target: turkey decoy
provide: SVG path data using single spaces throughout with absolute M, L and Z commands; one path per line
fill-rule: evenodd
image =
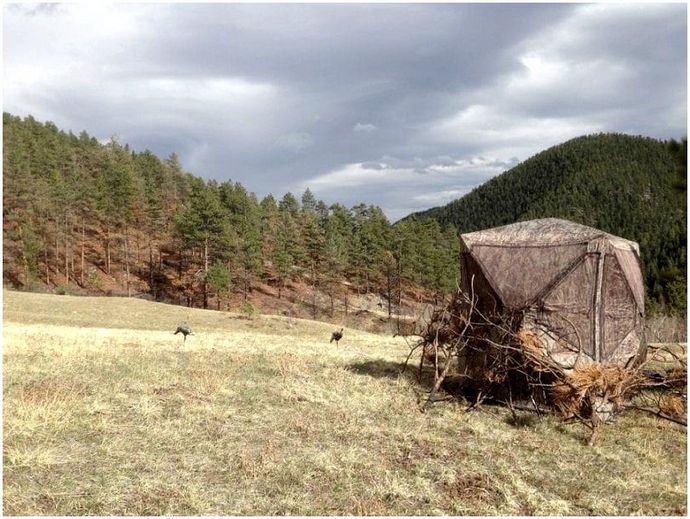
M 338 342 L 343 336 L 343 328 L 340 329 L 333 332 L 330 341 L 331 344 L 335 339 L 336 345 L 337 346 L 338 346 Z
M 186 341 L 186 336 L 192 334 L 193 334 L 191 327 L 186 323 L 181 323 L 177 328 L 174 334 L 182 333 L 184 338 L 184 341 Z

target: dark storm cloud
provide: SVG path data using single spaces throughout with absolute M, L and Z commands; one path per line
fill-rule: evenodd
M 239 181 L 260 196 L 301 190 L 308 186 L 327 201 L 353 205 L 361 201 L 381 205 L 392 218 L 450 200 L 541 149 L 577 135 L 599 131 L 624 131 L 664 138 L 684 136 L 686 129 L 686 7 L 682 5 L 462 4 L 276 4 L 119 4 L 101 7 L 54 4 L 57 8 L 8 9 L 5 14 L 4 89 L 5 109 L 21 115 L 31 114 L 77 132 L 83 129 L 103 140 L 115 134 L 136 149 L 150 149 L 162 157 L 176 151 L 187 170 L 204 177 Z
M 528 6 L 498 5 L 489 8 L 479 5 L 281 5 L 261 6 L 208 4 L 204 5 L 176 5 L 167 7 L 155 23 L 165 31 L 148 42 L 143 41 L 144 49 L 165 73 L 188 74 L 231 74 L 288 84 L 309 91 L 320 86 L 348 88 L 340 82 L 356 80 L 354 91 L 378 90 L 377 84 L 381 82 L 426 91 L 485 82 L 487 76 L 505 71 L 512 61 L 505 50 L 541 26 L 551 23 L 570 12 L 572 7 L 557 5 Z

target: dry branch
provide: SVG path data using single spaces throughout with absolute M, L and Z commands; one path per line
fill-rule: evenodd
M 459 290 L 454 298 L 446 307 L 435 310 L 409 356 L 421 348 L 420 373 L 426 356 L 434 365 L 434 384 L 421 408 L 424 413 L 438 400 L 437 394 L 449 375 L 453 375 L 454 391 L 472 400 L 471 409 L 486 399 L 505 404 L 514 413 L 516 409 L 542 410 L 549 409 L 567 420 L 577 420 L 592 431 L 588 444 L 594 444 L 603 424 L 612 422 L 616 415 L 628 409 L 637 409 L 686 426 L 687 403 L 687 373 L 685 356 L 667 348 L 652 348 L 646 361 L 626 367 L 596 363 L 581 357 L 582 348 L 579 333 L 575 363 L 566 367 L 551 357 L 542 339 L 529 329 L 522 328 L 523 315 L 519 312 L 488 316 L 478 310 L 476 295 Z M 660 357 L 668 368 L 661 371 L 651 369 Z M 530 402 L 532 407 L 523 403 Z

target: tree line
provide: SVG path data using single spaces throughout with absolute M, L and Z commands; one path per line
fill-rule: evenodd
M 143 289 L 157 300 L 178 301 L 181 293 L 189 305 L 207 308 L 214 302 L 219 306 L 233 294 L 247 296 L 261 282 L 277 288 L 279 298 L 290 282 L 298 280 L 329 297 L 332 310 L 335 300 L 347 302 L 348 292 L 378 292 L 387 299 L 389 315 L 406 287 L 419 287 L 440 297 L 455 289 L 458 272 L 458 235 L 454 225 L 443 226 L 433 219 L 410 219 L 393 226 L 379 207 L 362 204 L 347 208 L 338 203 L 327 205 L 307 189 L 299 197 L 287 192 L 277 200 L 271 193 L 260 200 L 238 182 L 206 180 L 184 171 L 175 153 L 162 160 L 149 151 L 136 152 L 112 138 L 104 145 L 84 131 L 78 135 L 62 131 L 51 122 L 41 123 L 30 116 L 23 118 L 3 113 L 4 142 L 3 151 L 4 180 L 4 280 L 12 286 L 74 286 L 89 291 L 97 290 L 104 277 L 118 275 L 128 296 Z

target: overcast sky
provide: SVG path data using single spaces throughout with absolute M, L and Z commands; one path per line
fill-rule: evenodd
M 687 134 L 687 7 L 683 4 L 168 4 L 38 4 L 21 6 L 5 4 L 3 16 L 3 109 L 19 116 L 31 115 L 77 133 L 83 130 L 103 141 L 114 135 L 137 151 L 149 149 L 163 159 L 175 151 L 187 171 L 207 179 L 238 181 L 260 198 L 271 192 L 278 198 L 289 190 L 299 197 L 307 186 L 327 203 L 380 205 L 392 221 L 415 211 L 447 203 L 547 147 L 584 134 L 612 131 L 663 138 L 681 138 Z

